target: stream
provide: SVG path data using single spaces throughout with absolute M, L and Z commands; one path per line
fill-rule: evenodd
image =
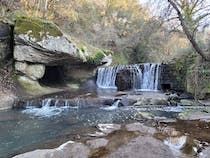
M 88 134 L 93 133 L 97 131 L 96 126 L 97 124 L 110 123 L 124 124 L 131 123 L 136 121 L 136 117 L 139 112 L 150 112 L 156 116 L 161 117 L 171 118 L 175 118 L 177 114 L 187 109 L 191 108 L 206 108 L 204 107 L 167 107 L 161 108 L 149 107 L 145 108 L 133 107 L 118 107 L 114 104 L 110 107 L 89 107 L 85 108 L 75 107 L 52 107 L 47 105 L 41 108 L 32 107 L 23 110 L 9 110 L 0 112 L 0 157 L 5 158 L 9 157 L 25 152 L 33 150 L 40 148 L 44 148 L 55 147 L 69 140 L 81 139 L 88 137 Z

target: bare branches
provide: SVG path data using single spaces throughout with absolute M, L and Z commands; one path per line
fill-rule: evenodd
M 198 7 L 197 6 L 197 5 L 201 5 L 203 4 L 205 0 L 197 0 L 193 2 L 191 0 L 191 4 L 189 1 L 182 0 L 182 6 L 180 6 L 180 3 L 178 3 L 178 0 L 167 0 L 176 12 L 178 16 L 178 18 L 180 22 L 184 32 L 191 43 L 193 47 L 196 51 L 199 54 L 206 60 L 210 60 L 210 56 L 205 53 L 200 47 L 197 42 L 195 38 L 196 37 L 195 34 L 200 24 L 201 20 L 205 18 L 210 15 L 210 13 L 209 12 L 205 12 L 196 17 L 193 13 L 192 15 L 193 10 Z M 202 6 L 201 10 L 203 8 Z M 180 2 L 181 0 L 179 1 Z

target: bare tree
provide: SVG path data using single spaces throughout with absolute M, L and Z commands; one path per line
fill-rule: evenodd
M 207 54 L 204 49 L 200 47 L 196 38 L 196 34 L 200 28 L 201 29 L 202 29 L 209 25 L 210 11 L 210 2 L 207 0 L 167 0 L 169 4 L 168 9 L 168 13 L 170 13 L 170 15 L 174 13 L 175 10 L 176 16 L 171 18 L 172 19 L 178 19 L 180 23 L 182 28 L 188 39 L 197 53 L 204 59 L 209 61 L 210 59 L 210 54 Z

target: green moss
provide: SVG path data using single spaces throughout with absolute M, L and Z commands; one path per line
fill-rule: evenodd
M 109 55 L 113 55 L 115 53 L 113 51 L 109 50 L 103 49 L 104 54 Z
M 178 118 L 182 118 L 181 117 L 189 115 L 195 112 L 198 112 L 195 110 L 186 110 L 183 112 L 178 114 Z
M 14 31 L 17 34 L 28 34 L 31 38 L 35 38 L 37 40 L 35 41 L 40 41 L 45 37 L 48 35 L 53 37 L 62 36 L 62 33 L 56 25 L 48 21 L 37 18 L 31 17 L 22 16 L 18 16 L 17 18 L 16 16 L 16 21 Z
M 105 56 L 104 52 L 100 50 L 99 50 L 95 52 L 93 56 L 87 56 L 87 62 L 94 65 L 98 65 L 102 64 L 102 61 Z

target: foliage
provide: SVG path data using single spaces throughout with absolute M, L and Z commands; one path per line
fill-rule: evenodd
M 104 52 L 99 50 L 100 51 L 96 51 L 93 56 L 87 56 L 87 59 L 88 63 L 95 65 L 99 65 L 102 64 L 102 59 L 105 57 Z

